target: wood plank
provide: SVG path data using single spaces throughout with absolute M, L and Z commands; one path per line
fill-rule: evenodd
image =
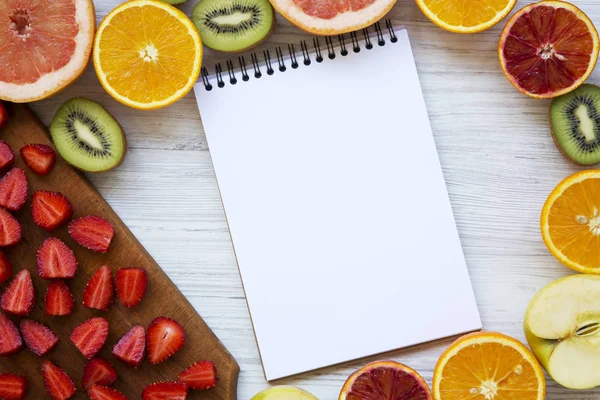
M 176 379 L 179 372 L 198 360 L 207 359 L 215 362 L 220 380 L 216 388 L 206 391 L 190 391 L 189 399 L 237 399 L 237 382 L 239 370 L 237 363 L 201 318 L 193 307 L 138 241 L 117 215 L 84 176 L 58 157 L 55 167 L 48 176 L 43 177 L 30 172 L 17 154 L 16 165 L 26 170 L 30 193 L 40 189 L 58 191 L 67 196 L 73 204 L 75 218 L 89 214 L 99 215 L 110 221 L 115 229 L 115 237 L 107 254 L 91 252 L 77 244 L 69 237 L 66 226 L 49 233 L 33 224 L 29 202 L 16 214 L 23 227 L 23 241 L 7 251 L 16 271 L 26 268 L 31 272 L 36 290 L 36 304 L 29 318 L 47 324 L 60 338 L 59 344 L 44 358 L 53 361 L 62 368 L 75 380 L 79 390 L 82 371 L 86 361 L 68 338 L 74 327 L 91 317 L 102 316 L 108 319 L 110 326 L 108 341 L 99 355 L 112 362 L 120 376 L 114 387 L 133 399 L 138 398 L 144 387 L 152 382 Z M 153 318 L 163 315 L 175 319 L 185 328 L 186 340 L 183 349 L 165 362 L 154 366 L 145 361 L 137 368 L 133 369 L 115 359 L 110 353 L 112 347 L 133 325 L 140 324 L 147 326 Z M 75 278 L 69 282 L 74 295 L 76 304 L 74 314 L 69 317 L 51 317 L 44 315 L 43 296 L 49 282 L 40 278 L 36 269 L 36 252 L 44 239 L 51 236 L 59 237 L 73 249 L 79 262 L 79 270 Z M 83 289 L 90 277 L 102 265 L 108 265 L 115 271 L 121 267 L 138 266 L 147 269 L 149 277 L 149 286 L 143 301 L 135 308 L 127 309 L 116 300 L 108 312 L 88 309 L 81 304 Z M 1 137 L 17 152 L 24 145 L 30 143 L 52 144 L 45 127 L 25 105 L 10 105 L 10 122 L 1 133 Z M 26 349 L 18 354 L 1 360 L 0 372 L 13 372 L 27 375 L 29 383 L 28 399 L 37 399 L 46 397 L 40 371 L 42 359 Z M 80 390 L 75 398 L 88 398 Z

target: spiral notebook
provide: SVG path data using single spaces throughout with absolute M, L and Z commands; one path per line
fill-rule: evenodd
M 333 38 L 320 38 L 259 53 L 252 53 L 202 71 L 202 79 L 194 88 L 225 210 L 254 330 L 267 381 L 482 328 L 427 114 L 407 31 L 386 21 L 362 31 Z

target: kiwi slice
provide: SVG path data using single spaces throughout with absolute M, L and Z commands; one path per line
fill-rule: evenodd
M 564 155 L 575 163 L 581 165 L 592 165 L 600 162 L 600 87 L 589 84 L 584 84 L 577 89 L 567 94 L 554 98 L 550 106 L 550 118 L 553 137 L 558 148 Z
M 60 154 L 68 163 L 81 170 L 89 172 L 100 172 L 112 169 L 118 166 L 124 158 L 126 151 L 126 141 L 124 133 L 119 124 L 100 104 L 85 98 L 73 98 L 64 103 L 55 115 L 50 127 L 50 131 L 55 145 Z
M 267 37 L 274 27 L 275 15 L 273 8 L 268 0 L 202 0 L 193 8 L 192 19 L 200 34 L 203 43 L 210 48 L 220 51 L 229 52 L 241 52 L 257 45 Z

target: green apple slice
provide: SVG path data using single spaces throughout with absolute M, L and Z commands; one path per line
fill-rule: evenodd
M 532 300 L 527 310 L 524 323 L 525 333 L 530 346 L 538 359 L 552 378 L 559 384 L 572 389 L 586 389 L 600 386 L 600 276 L 590 275 L 573 275 L 556 281 L 542 289 Z
M 289 386 L 275 386 L 270 388 L 269 388 L 262 391 L 253 396 L 251 400 L 318 400 L 316 397 L 305 391 L 301 389 L 295 387 Z

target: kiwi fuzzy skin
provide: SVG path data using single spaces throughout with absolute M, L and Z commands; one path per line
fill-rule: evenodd
M 554 144 L 565 159 L 578 166 L 585 167 L 598 164 L 600 163 L 588 164 L 583 164 L 578 162 L 569 156 L 563 149 L 560 145 L 557 138 L 552 122 L 552 113 L 551 115 L 552 107 L 552 102 L 549 103 L 548 110 L 548 117 L 550 125 L 551 134 Z M 600 86 L 592 84 L 588 84 L 590 85 L 600 89 Z

